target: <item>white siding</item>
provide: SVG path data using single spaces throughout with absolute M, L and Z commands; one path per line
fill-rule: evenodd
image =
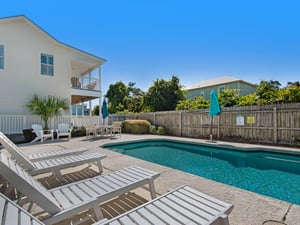
M 5 45 L 5 69 L 0 71 L 0 92 L 1 96 L 0 101 L 0 114 L 8 115 L 29 114 L 26 109 L 25 104 L 34 94 L 45 96 L 50 95 L 54 95 L 59 97 L 66 98 L 70 101 L 71 96 L 70 91 L 71 63 L 70 53 L 64 48 L 59 45 L 48 36 L 31 24 L 21 21 L 17 22 L 4 23 L 0 23 L 0 44 Z M 41 53 L 49 54 L 54 56 L 54 76 L 49 76 L 41 75 L 40 60 Z

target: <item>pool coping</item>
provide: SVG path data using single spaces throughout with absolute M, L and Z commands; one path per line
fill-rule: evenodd
M 209 141 L 201 142 L 194 140 L 196 139 L 187 140 L 183 138 L 185 140 L 178 140 L 178 137 L 175 141 L 173 137 L 162 137 L 160 138 L 157 137 L 153 138 L 143 138 L 138 140 L 134 140 L 120 141 L 123 143 L 141 142 L 146 141 L 168 141 L 186 143 L 190 143 L 198 145 L 202 145 L 210 147 L 213 146 L 218 146 L 218 148 L 224 147 L 225 149 L 229 149 L 235 151 L 255 152 L 259 151 L 268 152 L 282 153 L 289 154 L 300 155 L 300 149 L 285 147 L 279 146 L 281 147 L 259 145 L 247 146 L 250 144 L 243 144 L 246 146 L 242 146 L 244 145 L 240 143 L 235 143 L 229 144 L 225 142 L 217 141 L 212 141 L 214 142 Z M 106 143 L 100 146 L 100 147 L 104 147 L 104 148 L 109 145 L 116 145 L 120 144 L 120 142 L 117 142 L 113 143 Z

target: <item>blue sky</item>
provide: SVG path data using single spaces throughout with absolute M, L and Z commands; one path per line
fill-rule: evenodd
M 242 79 L 257 84 L 262 80 L 279 80 L 284 87 L 288 81 L 299 81 L 300 63 L 300 2 L 295 0 L 212 0 L 208 1 L 200 0 L 188 0 L 184 1 L 172 0 L 111 0 L 107 1 L 95 0 L 80 1 L 60 0 L 1 0 L 0 17 L 19 15 L 25 15 L 53 36 L 60 41 L 108 60 L 102 69 L 103 82 L 102 87 L 105 92 L 109 85 L 118 81 L 126 83 L 135 82 L 136 86 L 146 91 L 157 78 L 169 80 L 174 75 L 178 76 L 181 84 L 187 87 L 198 82 L 222 76 L 230 76 Z

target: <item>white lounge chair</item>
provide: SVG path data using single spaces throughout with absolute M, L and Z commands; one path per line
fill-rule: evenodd
M 70 140 L 71 136 L 72 128 L 70 128 L 69 124 L 65 123 L 59 123 L 58 125 L 58 129 L 56 129 L 57 134 L 57 138 L 59 141 L 59 138 L 64 137 L 68 137 Z
M 0 213 L 2 216 L 0 219 L 0 223 L 4 225 L 44 225 L 44 223 L 40 221 L 24 209 L 19 206 L 14 202 L 9 199 L 4 195 L 0 192 Z
M 101 160 L 107 156 L 98 152 L 89 152 L 80 154 L 76 154 L 63 157 L 59 158 L 53 158 L 45 160 L 35 161 L 31 162 L 22 150 L 21 150 L 9 140 L 5 140 L 7 141 L 3 143 L 7 152 L 11 155 L 14 160 L 32 175 L 36 175 L 50 172 L 60 180 L 62 180 L 61 170 L 66 168 L 75 167 L 87 163 L 91 163 L 96 162 L 100 173 L 103 171 Z
M 139 225 L 149 225 L 153 224 L 168 225 L 170 224 L 175 225 L 198 224 L 205 225 L 211 224 L 218 225 L 229 225 L 228 214 L 233 210 L 233 205 L 222 201 L 186 186 L 182 186 L 171 191 L 130 211 L 125 213 L 110 220 L 104 219 L 92 225 L 121 225 L 125 224 L 132 225 L 130 224 Z
M 19 154 L 22 154 L 32 162 L 36 161 L 47 160 L 47 159 L 63 157 L 82 153 L 88 150 L 87 148 L 83 147 L 70 148 L 57 150 L 51 151 L 34 153 L 30 154 L 26 154 L 19 148 L 6 136 L 0 131 L 0 142 L 9 153 L 14 156 L 14 152 L 19 152 Z
M 54 140 L 53 131 L 54 130 L 43 130 L 43 127 L 41 125 L 37 124 L 33 124 L 32 127 L 34 134 L 35 132 L 36 138 L 31 141 L 31 143 L 33 143 L 39 140 L 40 140 L 42 144 L 45 141 L 43 140 L 50 139 L 50 137 L 52 141 Z
M 203 199 L 203 194 L 187 186 L 183 187 L 180 187 L 163 195 L 132 210 L 110 220 L 105 219 L 91 225 L 102 225 L 117 224 L 130 225 L 134 223 L 136 225 L 165 224 L 178 224 L 182 225 L 189 224 L 229 224 L 228 215 L 234 207 L 231 205 L 206 195 L 205 194 Z M 22 208 L 17 205 L 2 194 L 0 194 L 0 206 L 0 212 L 2 216 L 2 224 L 22 224 L 43 225 L 45 224 L 34 217 Z
M 17 201 L 20 203 L 34 203 L 40 206 L 44 211 L 48 213 L 48 217 L 42 221 L 46 224 L 54 224 L 63 220 L 74 216 L 79 213 L 83 212 L 90 209 L 93 213 L 96 220 L 102 219 L 103 217 L 99 204 L 103 202 L 128 192 L 134 189 L 148 184 L 149 186 L 152 198 L 155 198 L 154 179 L 160 175 L 155 172 L 136 166 L 125 168 L 118 171 L 72 183 L 48 190 L 17 164 L 2 153 L 0 153 L 0 174 L 7 183 L 8 185 L 7 190 L 9 191 L 15 188 L 23 197 Z

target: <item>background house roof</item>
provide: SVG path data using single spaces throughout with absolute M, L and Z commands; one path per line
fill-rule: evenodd
M 213 86 L 226 84 L 229 83 L 237 82 L 239 81 L 247 84 L 254 87 L 257 85 L 250 83 L 249 83 L 240 79 L 235 78 L 231 77 L 223 76 L 225 77 L 220 77 L 204 81 L 201 82 L 190 86 L 185 89 L 188 90 L 197 89 L 201 88 Z

